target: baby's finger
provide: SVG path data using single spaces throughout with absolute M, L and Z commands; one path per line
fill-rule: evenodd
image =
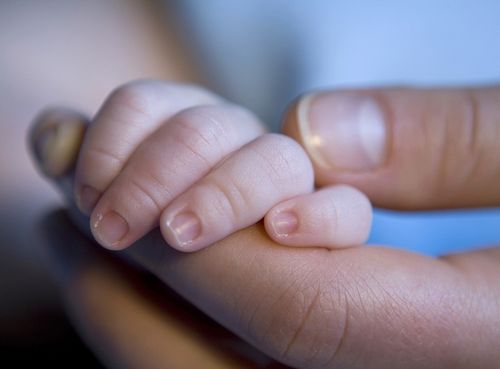
M 367 239 L 371 228 L 372 212 L 371 204 L 365 195 L 353 187 L 342 185 L 327 187 L 313 193 L 300 196 L 287 200 L 277 205 L 268 212 L 265 218 L 265 227 L 268 234 L 272 239 L 279 243 L 290 246 L 318 246 L 330 248 L 338 248 L 359 245 L 363 244 Z
M 158 225 L 158 220 L 163 209 L 176 197 L 205 175 L 224 158 L 258 136 L 264 133 L 264 127 L 256 117 L 245 109 L 230 104 L 208 106 L 199 106 L 186 109 L 177 114 L 139 145 L 122 170 L 101 197 L 91 215 L 92 232 L 99 243 L 107 248 L 120 249 L 128 246 Z
M 53 183 L 67 201 L 68 209 L 74 222 L 79 226 L 81 231 L 89 235 L 88 218 L 75 207 L 73 186 L 75 166 L 85 132 L 90 120 L 83 114 L 75 110 L 64 108 L 49 108 L 40 113 L 35 119 L 28 134 L 28 146 L 36 167 Z
M 259 222 L 272 205 L 298 195 L 310 192 L 313 187 L 313 173 L 311 163 L 302 148 L 294 141 L 282 135 L 267 134 L 261 136 L 243 147 L 171 203 L 162 214 L 160 225 L 163 236 L 172 247 L 182 251 L 196 251 L 217 241 L 238 230 Z
M 130 156 L 145 138 L 179 111 L 194 105 L 218 103 L 222 100 L 215 95 L 201 88 L 190 85 L 143 80 L 130 83 L 115 90 L 105 102 L 95 118 L 86 135 L 78 161 L 75 180 L 75 195 L 78 206 L 85 213 L 89 214 L 101 195 L 124 166 Z

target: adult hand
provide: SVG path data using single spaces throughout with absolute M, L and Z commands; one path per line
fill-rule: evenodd
M 291 248 L 277 245 L 266 236 L 260 223 L 193 254 L 180 254 L 166 245 L 154 231 L 124 253 L 160 279 L 212 318 L 279 362 L 298 368 L 448 368 L 500 368 L 500 249 L 493 248 L 434 259 L 381 246 L 361 247 L 339 250 Z M 419 209 L 500 205 L 500 88 L 465 90 L 420 90 L 398 89 L 328 92 L 305 96 L 291 108 L 285 122 L 285 131 L 304 145 L 314 163 L 318 184 L 347 183 L 362 189 L 376 205 L 400 209 Z M 111 279 L 125 285 L 126 281 L 113 274 L 112 264 L 106 265 L 100 278 L 89 278 L 88 267 L 72 267 L 71 278 L 61 277 L 75 317 L 89 343 L 111 361 L 127 367 L 206 367 L 203 356 L 187 355 L 173 363 L 175 355 L 159 355 L 175 343 L 175 337 L 167 340 L 155 330 L 142 329 L 139 338 L 133 333 L 140 327 L 153 327 L 162 317 L 162 311 L 142 309 L 150 324 L 134 323 L 134 319 L 116 320 L 121 304 L 102 294 L 104 281 Z M 197 337 L 191 337 L 189 353 L 206 349 L 209 345 Z M 127 287 L 120 299 L 133 305 L 138 295 Z M 219 357 L 229 367 L 238 367 L 235 362 L 228 363 L 226 354 Z M 240 365 L 251 367 L 252 361 Z M 98 256 L 91 263 L 100 263 Z M 74 242 L 63 239 L 62 244 Z

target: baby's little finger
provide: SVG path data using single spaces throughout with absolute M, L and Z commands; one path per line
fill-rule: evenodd
M 331 248 L 338 248 L 359 245 L 363 244 L 367 239 L 371 228 L 372 214 L 371 204 L 365 195 L 353 187 L 342 185 L 326 187 L 316 192 L 299 196 L 280 203 L 268 212 L 265 218 L 265 227 L 268 234 L 275 242 L 290 246 L 317 246 Z

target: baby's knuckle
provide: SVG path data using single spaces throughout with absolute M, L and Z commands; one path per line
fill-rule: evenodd
M 175 135 L 175 141 L 178 146 L 178 159 L 186 165 L 191 166 L 195 161 L 199 165 L 201 164 L 204 171 L 208 171 L 212 165 L 209 152 L 209 146 L 201 135 L 184 129 L 178 131 Z
M 186 109 L 179 114 L 179 118 L 187 128 L 194 130 L 205 142 L 215 146 L 221 146 L 230 143 L 230 128 L 224 121 L 228 119 L 223 115 L 228 113 L 217 106 L 206 105 L 202 105 Z
M 231 145 L 230 138 L 227 128 L 217 117 L 213 112 L 214 108 L 206 106 L 188 109 L 180 113 L 175 117 L 173 122 L 176 126 L 175 136 L 175 140 L 186 149 L 191 156 L 196 156 L 208 166 L 210 166 L 211 159 L 224 156 L 227 147 Z
M 100 146 L 93 146 L 88 149 L 87 158 L 85 167 L 90 169 L 84 172 L 90 173 L 105 172 L 112 168 L 121 167 L 124 163 L 126 159 L 122 156 L 116 151 Z
M 220 98 L 216 95 L 203 87 L 198 85 L 167 81 L 141 79 L 143 80 L 135 80 L 122 85 L 112 91 L 108 99 L 111 104 L 123 108 L 130 113 L 135 113 L 143 116 L 150 117 L 153 110 L 160 104 L 169 106 L 170 101 L 183 101 L 180 106 L 191 106 L 190 101 L 194 102 L 198 101 L 201 104 L 216 104 L 220 102 Z M 175 110 L 174 104 L 170 107 Z
M 313 177 L 313 170 L 310 161 L 304 151 L 296 141 L 286 136 L 279 134 L 266 134 L 264 140 L 264 144 L 267 149 L 262 157 L 267 164 L 273 178 L 280 182 L 284 182 L 288 183 L 293 182 L 298 184 L 303 182 L 308 185 L 312 185 Z
M 244 214 L 243 213 L 245 209 L 250 209 L 252 206 L 252 202 L 248 195 L 248 191 L 237 181 L 227 177 L 224 181 L 217 181 L 210 184 L 211 188 L 211 192 L 215 206 L 214 206 L 217 211 L 219 219 L 224 219 L 233 227 L 237 224 Z
M 150 104 L 146 90 L 145 82 L 141 81 L 134 81 L 121 86 L 112 91 L 108 99 L 108 101 L 111 105 L 121 109 L 125 109 L 125 112 L 141 116 L 149 116 Z
M 158 193 L 159 189 L 154 187 L 156 183 L 147 180 L 148 176 L 143 176 L 139 175 L 137 176 L 133 176 L 129 178 L 126 192 L 129 204 L 131 202 L 138 204 L 132 207 L 148 211 L 152 214 L 156 216 L 162 211 L 164 205 L 162 202 Z
M 175 88 L 175 89 L 190 93 L 194 95 L 202 101 L 205 101 L 207 104 L 212 103 L 217 103 L 221 101 L 221 98 L 213 92 L 203 86 L 198 84 L 190 83 L 171 82 L 170 84 L 171 88 Z

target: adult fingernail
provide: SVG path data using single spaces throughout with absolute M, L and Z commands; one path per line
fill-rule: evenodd
M 94 188 L 89 186 L 84 186 L 77 190 L 76 197 L 76 202 L 78 207 L 84 214 L 89 215 L 92 211 L 100 197 L 100 192 Z
M 171 220 L 166 223 L 167 228 L 168 232 L 172 235 L 178 246 L 184 247 L 189 245 L 200 236 L 201 232 L 201 224 L 199 219 L 194 213 L 190 212 L 185 212 L 178 214 Z
M 275 215 L 271 221 L 271 225 L 273 229 L 277 236 L 281 237 L 285 237 L 292 233 L 296 231 L 298 227 L 298 220 L 297 216 L 293 213 L 289 211 L 280 212 Z
M 129 230 L 128 224 L 124 218 L 121 215 L 114 211 L 110 211 L 104 215 L 100 214 L 97 215 L 96 220 L 92 226 L 93 230 L 93 233 L 96 237 L 97 241 L 106 247 L 114 247 L 125 237 Z
M 333 93 L 321 93 L 304 97 L 299 104 L 298 111 L 298 125 L 305 146 L 309 154 L 315 163 L 325 168 L 350 171 L 363 171 L 373 169 L 382 165 L 385 161 L 387 148 L 387 127 L 384 115 L 378 103 L 372 98 L 354 93 L 346 92 L 337 92 Z

